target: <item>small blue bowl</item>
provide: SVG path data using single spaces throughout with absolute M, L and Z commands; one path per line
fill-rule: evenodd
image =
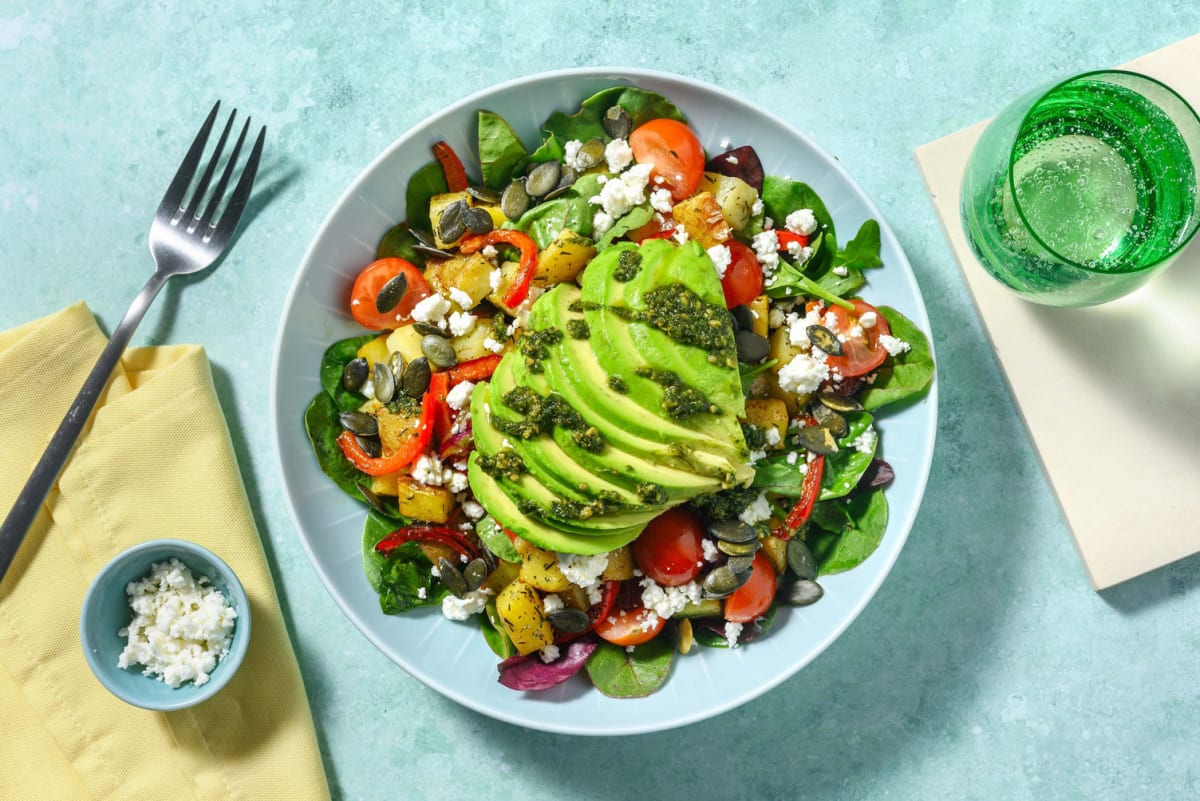
M 172 539 L 157 539 L 139 544 L 119 554 L 97 574 L 86 593 L 81 610 L 80 633 L 84 654 L 93 673 L 110 692 L 128 703 L 145 709 L 169 711 L 190 707 L 212 697 L 230 680 L 243 660 L 250 639 L 251 619 L 249 603 L 239 579 L 226 563 L 210 551 L 194 543 Z M 117 631 L 130 623 L 133 615 L 126 590 L 128 583 L 145 577 L 150 573 L 151 564 L 177 558 L 198 578 L 205 576 L 224 594 L 237 616 L 229 653 L 219 662 L 206 683 L 198 687 L 189 681 L 174 689 L 152 676 L 143 676 L 140 666 L 118 667 L 118 659 L 127 641 Z

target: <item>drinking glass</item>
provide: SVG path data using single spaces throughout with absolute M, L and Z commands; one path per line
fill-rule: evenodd
M 961 214 L 966 237 L 987 272 L 1028 300 L 1054 306 L 1085 306 L 1106 302 L 1127 294 L 1167 267 L 1187 244 L 1200 226 L 1196 181 L 1200 170 L 1200 120 L 1189 104 L 1169 87 L 1147 76 L 1120 70 L 1088 72 L 1032 91 L 1011 104 L 987 126 L 971 154 L 963 180 Z

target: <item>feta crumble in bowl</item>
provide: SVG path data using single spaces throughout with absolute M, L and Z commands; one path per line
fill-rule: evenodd
M 172 539 L 155 539 L 123 551 L 100 570 L 89 587 L 81 609 L 80 635 L 85 657 L 96 678 L 115 696 L 137 707 L 160 711 L 184 709 L 210 698 L 230 680 L 239 667 L 250 641 L 251 611 L 243 586 L 230 567 L 212 552 L 194 543 Z

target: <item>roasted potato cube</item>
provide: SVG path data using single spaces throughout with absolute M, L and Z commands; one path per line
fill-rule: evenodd
M 491 319 L 480 317 L 473 328 L 465 334 L 451 339 L 451 344 L 454 349 L 458 363 L 469 361 L 492 354 L 484 345 L 486 340 L 493 337 Z
M 676 223 L 685 229 L 690 239 L 697 241 L 706 249 L 729 240 L 732 235 L 732 230 L 715 198 L 712 193 L 701 191 L 689 198 L 676 204 L 672 212 Z
M 397 501 L 400 514 L 418 520 L 436 523 L 446 523 L 455 503 L 454 495 L 446 487 L 428 486 L 420 483 L 408 476 L 402 476 L 397 478 Z
M 497 613 L 503 626 L 519 653 L 527 655 L 535 652 L 553 643 L 553 629 L 545 615 L 540 596 L 538 591 L 518 578 L 510 583 L 497 595 L 496 605 Z
M 520 564 L 497 559 L 497 566 L 487 577 L 482 587 L 489 590 L 494 594 L 497 594 L 510 583 L 516 580 L 519 574 Z
M 753 332 L 767 338 L 769 334 L 769 299 L 764 295 L 760 295 L 748 304 L 753 316 Z
M 539 255 L 534 280 L 549 286 L 569 281 L 573 281 L 596 253 L 592 240 L 565 227 Z
M 375 413 L 378 422 L 380 442 L 385 453 L 393 453 L 416 434 L 416 430 L 419 420 L 415 417 L 411 417 L 391 412 L 386 407 L 380 406 Z
M 746 421 L 751 424 L 763 428 L 773 428 L 778 432 L 780 440 L 776 445 L 767 447 L 780 448 L 786 435 L 789 418 L 787 407 L 785 401 L 775 398 L 767 398 L 765 399 L 748 399 L 745 404 L 746 412 Z
M 370 486 L 371 491 L 377 495 L 390 496 L 395 497 L 398 491 L 397 486 L 397 479 L 403 473 L 391 473 L 383 475 L 371 477 Z
M 462 200 L 466 202 L 469 207 L 481 207 L 492 217 L 493 225 L 498 227 L 508 220 L 498 206 L 480 202 L 466 191 L 439 194 L 432 197 L 430 201 L 430 218 L 436 246 L 441 249 L 449 249 L 459 241 L 445 242 L 437 235 L 442 214 L 448 206 L 457 201 Z
M 420 345 L 422 335 L 413 328 L 411 324 L 406 324 L 396 329 L 388 336 L 386 345 L 388 352 L 399 352 L 403 357 L 405 364 L 423 356 Z
M 425 275 L 432 288 L 449 297 L 451 288 L 455 288 L 466 294 L 472 300 L 463 310 L 472 309 L 491 292 L 490 275 L 494 267 L 491 261 L 478 252 L 467 256 L 459 256 L 440 262 L 436 262 L 427 268 Z
M 373 369 L 377 361 L 386 361 L 391 351 L 388 350 L 387 343 L 388 335 L 382 334 L 359 347 L 356 355 L 367 360 L 369 369 Z
M 500 265 L 501 277 L 497 287 L 488 294 L 487 299 L 499 308 L 511 314 L 515 311 L 503 303 L 503 299 L 508 292 L 519 267 L 519 263 L 507 261 Z
M 610 552 L 607 564 L 602 574 L 602 579 L 619 581 L 633 578 L 635 564 L 630 546 L 623 546 Z
M 787 542 L 779 537 L 773 536 L 768 536 L 763 539 L 761 550 L 764 554 L 774 569 L 777 575 L 782 575 L 787 567 L 787 559 L 786 554 Z
M 713 195 L 725 219 L 734 230 L 742 230 L 753 215 L 753 207 L 759 195 L 754 188 L 739 178 L 706 172 L 700 186 L 701 190 L 707 191 Z
M 557 557 L 553 552 L 530 546 L 526 552 L 521 554 L 522 562 L 520 570 L 520 580 L 529 585 L 545 592 L 561 592 L 567 590 L 570 586 L 570 582 L 562 573 L 558 566 Z

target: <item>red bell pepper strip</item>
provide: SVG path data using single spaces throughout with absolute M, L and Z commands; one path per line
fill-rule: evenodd
M 785 520 L 786 531 L 790 534 L 800 528 L 809 518 L 820 492 L 826 456 L 818 454 L 815 458 L 807 463 L 807 468 L 799 499 Z
M 428 447 L 432 439 L 436 422 L 437 404 L 434 392 L 430 391 L 425 394 L 421 413 L 415 434 L 397 450 L 389 455 L 381 457 L 372 457 L 359 445 L 354 435 L 348 431 L 344 431 L 339 435 L 337 442 L 346 458 L 361 472 L 374 476 L 389 474 L 405 468 L 417 459 Z
M 526 298 L 537 267 L 538 249 L 536 243 L 527 235 L 517 230 L 505 229 L 496 229 L 486 234 L 463 237 L 459 246 L 461 253 L 469 255 L 480 250 L 485 246 L 499 243 L 513 245 L 520 250 L 519 268 L 514 280 L 506 295 L 502 299 L 503 305 L 512 310 L 520 305 Z
M 490 378 L 501 359 L 501 355 L 493 354 L 464 362 L 446 371 L 449 386 L 453 387 L 465 381 L 478 382 Z
M 480 555 L 477 547 L 462 533 L 446 527 L 423 525 L 413 525 L 394 531 L 375 545 L 375 551 L 385 556 L 397 547 L 407 542 L 414 541 L 438 544 L 451 548 L 457 553 L 469 560 L 476 558 Z
M 448 391 L 448 375 L 445 371 L 432 374 L 429 388 L 426 397 L 432 396 L 435 407 L 434 416 L 434 428 L 433 439 L 440 444 L 449 434 L 453 424 L 453 416 L 446 399 Z
M 433 152 L 443 169 L 449 191 L 454 192 L 460 192 L 466 190 L 469 184 L 463 163 L 449 144 L 444 141 L 439 141 L 433 145 Z
M 788 252 L 791 244 L 797 244 L 801 247 L 807 247 L 809 240 L 806 235 L 780 229 L 776 230 L 776 234 L 778 243 L 778 250 Z

